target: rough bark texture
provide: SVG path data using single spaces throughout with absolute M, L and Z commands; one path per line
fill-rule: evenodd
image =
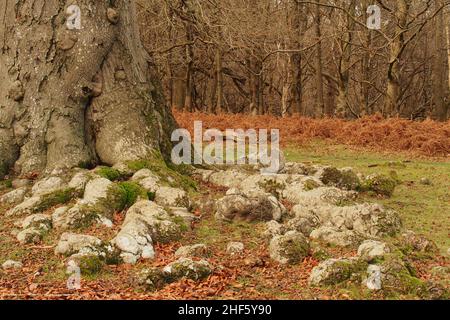
M 399 101 L 401 93 L 401 86 L 400 79 L 401 69 L 400 60 L 402 51 L 405 45 L 405 36 L 403 31 L 407 28 L 407 21 L 410 3 L 405 0 L 400 0 L 397 2 L 396 13 L 396 20 L 397 24 L 396 29 L 396 37 L 390 42 L 390 50 L 388 74 L 387 76 L 388 80 L 386 93 L 385 108 L 384 113 L 388 116 L 394 116 L 398 114 Z
M 433 95 L 434 109 L 433 118 L 444 122 L 447 118 L 448 101 L 447 100 L 448 96 L 447 71 L 448 69 L 444 67 L 447 63 L 446 40 L 444 22 L 444 10 L 441 10 L 439 14 L 436 16 L 434 26 L 435 31 L 434 34 L 434 49 L 433 72 L 432 74 L 433 78 Z M 435 4 L 436 10 L 443 5 L 443 0 L 437 0 Z
M 341 117 L 345 117 L 348 113 L 348 109 L 349 105 L 348 97 L 350 85 L 350 77 L 351 59 L 353 36 L 353 31 L 355 26 L 355 22 L 350 18 L 354 15 L 356 6 L 356 2 L 354 0 L 350 2 L 348 9 L 350 16 L 347 17 L 347 24 L 346 28 L 349 32 L 344 33 L 340 45 L 342 52 L 341 57 L 339 62 L 338 87 L 338 94 L 336 106 L 336 115 Z
M 3 0 L 0 4 L 0 39 L 1 43 L 0 68 L 0 167 L 3 173 L 14 164 L 15 171 L 19 173 L 64 167 L 71 167 L 97 161 L 111 165 L 123 161 L 147 158 L 155 152 L 167 151 L 169 146 L 168 133 L 175 124 L 172 115 L 165 105 L 159 82 L 149 66 L 150 60 L 142 46 L 135 18 L 135 5 L 133 0 L 114 1 L 82 0 L 76 1 L 81 10 L 81 30 L 69 30 L 66 25 L 68 7 L 76 2 L 58 0 Z
M 325 112 L 324 90 L 323 85 L 323 64 L 322 49 L 321 36 L 322 38 L 321 31 L 321 19 L 320 0 L 319 0 L 315 8 L 315 24 L 314 28 L 316 40 L 318 41 L 316 48 L 315 66 L 316 70 L 315 69 L 316 93 L 316 107 L 322 116 Z

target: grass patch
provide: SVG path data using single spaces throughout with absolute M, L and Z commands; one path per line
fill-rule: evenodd
M 12 184 L 12 180 L 10 179 L 6 180 L 4 180 L 0 181 L 0 191 L 2 188 L 11 189 L 13 187 Z
M 136 183 L 132 182 L 121 182 L 117 184 L 117 186 L 119 191 L 121 195 L 120 198 L 120 207 L 122 210 L 130 207 L 135 204 L 139 197 L 145 199 L 149 199 L 148 194 L 146 190 Z
M 304 146 L 290 146 L 285 149 L 285 155 L 288 161 L 303 162 L 324 165 L 331 165 L 339 168 L 352 167 L 357 171 L 365 175 L 380 174 L 393 178 L 394 170 L 398 180 L 402 181 L 396 188 L 391 198 L 380 197 L 369 194 L 362 195 L 362 200 L 370 202 L 377 202 L 395 210 L 400 214 L 406 228 L 426 236 L 435 242 L 443 254 L 450 246 L 449 230 L 450 220 L 450 190 L 449 186 L 450 176 L 450 162 L 422 159 L 412 159 L 404 155 L 387 154 L 357 150 L 341 145 L 329 145 L 320 140 Z M 430 179 L 431 185 L 426 185 L 419 182 L 424 178 Z
M 148 169 L 153 172 L 160 177 L 162 182 L 172 187 L 182 188 L 190 193 L 195 193 L 198 189 L 197 183 L 189 177 L 192 169 L 190 166 L 180 165 L 166 164 L 163 159 L 156 158 L 155 160 L 146 160 L 132 161 L 127 163 L 129 168 L 134 171 L 138 171 L 142 169 Z
M 213 215 L 209 215 L 202 218 L 199 223 L 194 229 L 194 233 L 195 243 L 203 243 L 208 246 L 216 247 L 220 250 L 225 250 L 228 243 L 234 241 L 243 242 L 246 248 L 255 248 L 262 243 L 263 239 L 261 235 L 265 228 L 265 223 L 263 222 L 256 223 L 256 222 L 251 223 L 249 222 L 236 220 L 230 223 L 224 222 L 218 222 Z
M 42 199 L 37 207 L 35 208 L 35 212 L 41 212 L 46 210 L 57 205 L 64 204 L 65 204 L 71 201 L 73 199 L 80 195 L 79 194 L 76 190 L 72 188 L 67 188 L 69 189 L 59 190 L 54 192 L 43 196 Z
M 103 167 L 99 167 L 95 172 L 97 174 L 102 177 L 107 179 L 111 181 L 116 181 L 120 179 L 122 177 L 119 171 L 116 169 L 108 167 L 102 166 Z

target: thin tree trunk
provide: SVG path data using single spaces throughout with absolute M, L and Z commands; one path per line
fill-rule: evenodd
M 316 76 L 316 114 L 317 112 L 322 116 L 325 112 L 324 92 L 323 79 L 323 63 L 322 59 L 323 59 L 322 55 L 321 30 L 321 19 L 320 0 L 319 0 L 317 5 L 315 7 L 315 28 L 314 26 L 316 42 L 318 42 L 316 46 L 315 68 Z
M 449 27 L 450 19 L 450 14 L 448 18 L 447 17 L 446 31 L 446 35 L 447 53 L 447 58 L 448 84 L 448 94 L 450 95 L 450 26 Z M 450 97 L 449 95 L 449 99 L 448 100 L 450 104 Z M 448 109 L 448 106 L 447 107 Z
M 255 58 L 250 57 L 248 60 L 248 65 L 250 69 L 249 72 L 249 88 L 251 101 L 250 104 L 250 113 L 253 115 L 257 115 L 259 111 L 259 107 L 258 103 L 259 101 L 258 96 L 259 98 L 258 88 L 259 80 L 258 82 L 257 68 L 256 64 L 254 60 Z
M 351 56 L 352 50 L 353 32 L 355 24 L 353 19 L 349 16 L 347 16 L 346 31 L 340 44 L 342 49 L 342 55 L 340 60 L 339 69 L 338 90 L 338 94 L 335 113 L 339 116 L 343 117 L 347 116 L 348 112 L 348 97 L 349 85 Z M 356 0 L 352 0 L 349 5 L 348 12 L 353 17 L 355 13 L 356 4 Z
M 217 86 L 217 81 L 218 83 L 216 68 L 213 69 L 212 75 L 210 79 L 208 89 L 209 89 L 208 94 L 208 109 L 210 113 L 216 113 L 216 106 Z
M 282 98 L 282 116 L 302 113 L 302 52 L 296 52 L 289 55 L 288 60 L 288 70 L 285 83 L 283 87 Z M 306 8 L 297 1 L 293 1 L 288 8 L 293 8 L 288 13 L 288 17 L 290 17 L 291 25 L 293 30 L 292 37 L 290 40 L 290 45 L 292 49 L 300 49 L 302 44 L 307 22 L 305 12 L 301 11 Z
M 433 71 L 432 75 L 433 79 L 433 97 L 434 107 L 433 118 L 437 120 L 444 121 L 447 119 L 447 102 L 446 102 L 448 86 L 446 82 L 448 79 L 446 75 L 447 69 L 442 67 L 447 63 L 446 51 L 442 44 L 446 43 L 444 34 L 445 30 L 444 21 L 444 10 L 443 10 L 435 17 L 434 33 L 434 52 Z M 436 8 L 441 7 L 443 3 L 442 0 L 437 0 L 435 4 Z
M 218 49 L 217 47 L 215 55 L 216 75 L 217 79 L 216 104 L 216 112 L 222 112 L 223 110 L 223 76 L 222 67 L 223 69 L 222 62 L 222 52 L 219 47 Z
M 373 109 L 370 105 L 370 88 L 371 88 L 370 84 L 372 80 L 373 75 L 371 71 L 372 56 L 371 55 L 373 45 L 373 33 L 371 29 L 366 28 L 365 33 L 366 31 L 366 49 L 363 56 L 362 63 L 362 70 L 363 82 L 361 86 L 361 95 L 363 98 L 364 111 L 365 115 L 373 114 Z M 369 4 L 369 0 L 364 0 L 363 4 L 366 9 Z M 367 20 L 368 16 L 367 11 L 366 13 L 365 20 Z
M 446 35 L 447 53 L 447 64 L 448 70 L 447 68 L 448 74 L 448 89 L 450 94 L 450 27 L 448 23 L 447 22 L 446 29 Z M 447 19 L 449 20 L 448 22 L 450 23 L 450 18 Z
M 193 103 L 194 87 L 193 78 L 194 56 L 193 42 L 194 40 L 194 27 L 192 21 L 194 17 L 194 13 L 191 7 L 190 1 L 189 0 L 185 1 L 182 0 L 183 8 L 186 12 L 185 26 L 186 40 L 188 44 L 186 46 L 186 62 L 185 89 L 186 89 L 185 96 L 185 102 L 184 109 L 190 112 L 194 111 L 193 110 Z

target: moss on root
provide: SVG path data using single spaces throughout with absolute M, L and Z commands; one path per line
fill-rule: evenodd
M 103 213 L 102 209 L 98 206 L 84 206 L 80 208 L 81 213 L 79 217 L 72 223 L 71 228 L 74 229 L 78 229 L 83 230 L 91 227 L 93 224 L 97 222 L 99 218 L 103 215 Z
M 198 190 L 198 187 L 195 181 L 191 179 L 190 175 L 192 171 L 192 167 L 185 165 L 179 165 L 169 164 L 165 162 L 161 154 L 154 152 L 154 154 L 148 159 L 127 162 L 127 165 L 131 171 L 138 171 L 142 169 L 149 169 L 160 177 L 161 181 L 172 187 L 182 188 L 187 191 L 194 192 Z
M 415 276 L 416 273 L 414 268 L 407 262 L 403 260 L 396 254 L 386 255 L 381 265 L 383 274 L 383 292 L 389 296 L 394 296 L 400 294 L 404 294 L 422 296 L 426 295 L 426 283 Z
M 172 218 L 172 221 L 180 227 L 180 231 L 183 233 L 188 231 L 189 230 L 188 226 L 187 226 L 185 221 L 182 217 L 176 216 Z
M 305 191 L 310 191 L 315 189 L 319 187 L 320 185 L 315 180 L 311 179 L 307 179 L 304 184 L 304 187 Z
M 182 237 L 183 232 L 187 231 L 187 226 L 184 224 L 180 224 L 172 220 L 173 223 L 168 222 L 164 221 L 159 222 L 154 225 L 156 232 L 152 237 L 153 240 L 158 243 L 166 244 L 170 243 L 174 241 L 179 241 Z
M 9 171 L 9 166 L 4 163 L 0 163 L 0 179 L 1 179 L 6 175 L 7 175 Z
M 300 263 L 309 252 L 309 247 L 304 245 L 304 243 L 297 241 L 293 241 L 288 243 L 284 243 L 282 247 L 284 256 L 289 258 L 289 263 L 291 264 L 295 264 Z
M 356 174 L 350 169 L 346 169 L 340 170 L 334 167 L 325 167 L 321 178 L 322 182 L 327 185 L 339 187 L 348 190 L 360 190 L 360 180 Z
M 122 182 L 117 184 L 117 190 L 120 194 L 119 197 L 120 199 L 117 208 L 121 210 L 131 207 L 140 198 L 145 199 L 149 198 L 147 191 L 140 186 L 136 183 L 132 182 Z
M 13 180 L 10 179 L 6 180 L 0 181 L 0 190 L 5 189 L 10 189 L 14 186 L 12 186 L 12 181 Z
M 66 188 L 68 189 L 59 190 L 43 196 L 39 204 L 34 210 L 36 212 L 41 212 L 46 210 L 54 206 L 62 204 L 65 204 L 69 202 L 73 199 L 79 196 L 80 196 L 79 192 L 72 188 Z
M 368 265 L 366 261 L 359 260 L 356 262 L 352 262 L 342 261 L 337 263 L 335 267 L 338 272 L 336 272 L 336 276 L 334 280 L 337 283 L 341 283 L 346 280 L 357 281 L 359 282 L 362 278 L 361 273 L 366 270 Z
M 392 178 L 388 176 L 379 174 L 375 174 L 370 176 L 366 178 L 362 185 L 362 191 L 373 192 L 379 195 L 388 197 L 392 196 L 397 185 L 397 181 Z
M 285 184 L 277 182 L 277 181 L 269 179 L 269 180 L 264 181 L 259 183 L 260 187 L 266 192 L 271 194 L 278 199 L 279 199 L 281 195 L 281 191 L 285 189 L 286 188 Z
M 152 292 L 158 290 L 162 288 L 166 285 L 166 279 L 164 274 L 161 269 L 155 268 L 151 268 L 153 269 L 146 269 L 142 271 L 141 272 L 138 276 L 138 281 L 137 279 L 138 285 L 139 285 L 143 286 L 145 290 Z
M 102 269 L 104 265 L 104 262 L 99 256 L 95 255 L 87 255 L 80 257 L 78 260 L 78 265 L 82 274 L 87 276 L 91 276 L 99 273 Z
M 111 181 L 116 181 L 122 178 L 122 176 L 120 172 L 116 169 L 104 166 L 100 167 L 94 172 L 98 175 Z

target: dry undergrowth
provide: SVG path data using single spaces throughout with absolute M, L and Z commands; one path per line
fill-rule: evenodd
M 268 115 L 262 116 L 254 116 L 238 114 L 222 114 L 216 115 L 212 114 L 180 112 L 174 109 L 174 114 L 180 126 L 187 129 L 193 134 L 194 121 L 203 121 L 203 129 L 216 128 L 221 130 L 230 129 L 257 129 L 261 128 L 272 129 L 280 129 L 282 143 L 286 145 L 291 143 L 300 144 L 306 143 L 314 139 L 326 139 L 338 143 L 355 146 L 360 146 L 376 150 L 400 152 L 408 152 L 415 155 L 433 157 L 448 157 L 450 153 L 450 121 L 444 122 L 438 122 L 430 120 L 420 122 L 397 118 L 384 119 L 381 115 L 368 116 L 357 120 L 346 120 L 330 118 L 322 119 L 315 119 L 297 116 L 285 118 L 280 118 Z

